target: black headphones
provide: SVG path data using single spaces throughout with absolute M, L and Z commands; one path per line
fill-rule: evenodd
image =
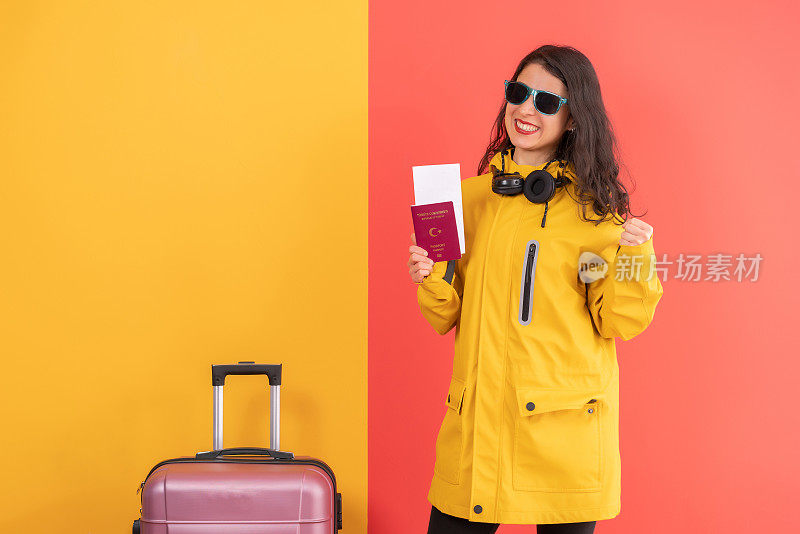
M 517 172 L 511 173 L 505 172 L 505 156 L 510 149 L 504 149 L 501 153 L 501 169 L 497 169 L 493 164 L 491 168 L 493 176 L 492 181 L 492 191 L 498 194 L 512 196 L 521 193 L 532 203 L 540 204 L 549 202 L 555 194 L 557 188 L 572 182 L 569 178 L 565 176 L 563 171 L 565 163 L 555 158 L 546 164 L 544 168 L 535 170 L 524 177 Z M 553 161 L 558 161 L 557 177 L 553 177 L 546 169 Z M 513 148 L 511 153 L 513 157 Z

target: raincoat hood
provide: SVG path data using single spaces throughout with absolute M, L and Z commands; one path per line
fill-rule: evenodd
M 556 188 L 553 198 L 549 201 L 544 203 L 544 210 L 542 218 L 541 226 L 545 228 L 547 212 L 550 204 L 559 201 L 562 196 L 568 196 L 575 197 L 575 186 L 577 182 L 577 177 L 573 163 L 566 160 L 553 160 L 537 165 L 529 165 L 519 164 L 512 160 L 513 152 L 513 148 L 504 156 L 501 152 L 497 152 L 491 159 L 489 163 L 490 167 L 494 167 L 498 171 L 503 171 L 510 174 L 517 173 L 523 177 L 527 177 L 531 173 L 536 170 L 545 170 L 551 174 L 555 179 L 564 180 L 567 182 L 565 186 Z
M 465 252 L 460 259 L 438 262 L 416 290 L 422 316 L 442 336 L 455 328 L 453 368 L 448 384 L 442 384 L 443 418 L 435 443 L 435 462 L 427 500 L 444 513 L 478 522 L 536 524 L 592 521 L 614 517 L 621 511 L 621 467 L 618 438 L 618 368 L 615 338 L 629 339 L 643 332 L 650 323 L 664 288 L 653 272 L 655 257 L 652 238 L 638 246 L 619 245 L 622 228 L 610 219 L 597 224 L 581 219 L 582 207 L 576 200 L 574 167 L 565 166 L 572 183 L 557 189 L 548 206 L 531 202 L 523 194 L 503 195 L 492 192 L 492 172 L 461 181 L 464 224 Z M 506 172 L 520 172 L 524 177 L 541 166 L 519 165 L 506 156 Z M 620 269 L 637 271 L 637 276 L 618 276 Z M 500 168 L 499 153 L 490 162 Z M 555 175 L 556 163 L 547 167 Z

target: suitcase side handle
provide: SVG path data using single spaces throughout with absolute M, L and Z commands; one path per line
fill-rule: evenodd
M 281 385 L 282 364 L 273 365 L 265 364 L 257 364 L 251 361 L 244 361 L 234 365 L 220 364 L 212 366 L 212 386 L 224 386 L 226 376 L 231 375 L 259 375 L 263 374 L 268 376 L 270 386 L 277 386 Z
M 282 451 L 265 448 L 242 447 L 238 448 L 229 448 L 204 452 L 198 452 L 196 455 L 196 459 L 214 459 L 224 455 L 252 455 L 269 456 L 275 459 L 293 459 L 294 457 L 293 452 Z

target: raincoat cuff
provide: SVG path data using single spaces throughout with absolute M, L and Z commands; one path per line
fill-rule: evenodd
M 460 297 L 454 285 L 454 262 L 435 262 L 431 273 L 417 287 L 417 298 L 419 306 L 423 315 L 439 334 L 443 335 L 449 331 L 456 323 L 460 314 Z
M 637 245 L 620 245 L 618 254 L 626 254 L 630 256 L 636 256 L 641 255 L 649 258 L 650 254 L 655 254 L 653 243 L 653 235 L 648 240 L 641 244 Z

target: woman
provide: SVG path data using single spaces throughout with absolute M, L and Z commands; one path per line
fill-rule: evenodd
M 432 505 L 429 533 L 462 532 L 494 532 L 501 523 L 537 524 L 537 532 L 591 533 L 597 520 L 613 518 L 620 512 L 620 463 L 618 433 L 618 369 L 614 338 L 630 339 L 648 327 L 664 289 L 654 272 L 653 226 L 631 216 L 627 191 L 618 178 L 616 143 L 603 104 L 597 75 L 588 59 L 572 47 L 542 46 L 523 58 L 505 89 L 505 98 L 477 176 L 462 180 L 466 253 L 458 260 L 433 263 L 413 239 L 408 264 L 423 317 L 442 335 L 455 326 L 455 355 L 444 417 L 436 442 L 436 459 L 428 499 Z

